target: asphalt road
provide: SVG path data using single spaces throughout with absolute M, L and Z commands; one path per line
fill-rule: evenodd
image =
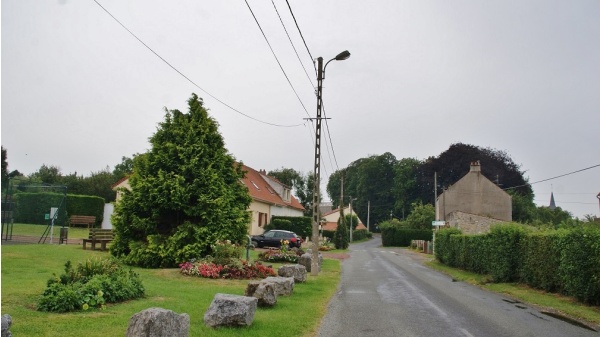
M 367 242 L 351 245 L 349 258 L 342 261 L 342 278 L 338 292 L 329 304 L 328 312 L 323 319 L 319 333 L 320 337 L 416 336 L 472 337 L 519 336 L 559 337 L 582 336 L 599 337 L 600 333 L 549 316 L 530 306 L 462 282 L 453 282 L 450 277 L 427 268 L 414 258 L 415 253 L 400 249 L 381 247 L 381 238 L 376 238 Z

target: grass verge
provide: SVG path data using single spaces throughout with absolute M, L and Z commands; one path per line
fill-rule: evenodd
M 46 283 L 53 273 L 62 274 L 66 260 L 76 264 L 94 256 L 109 256 L 106 252 L 83 250 L 80 246 L 68 245 L 35 245 L 3 245 L 1 271 L 2 275 L 1 294 L 2 314 L 11 314 L 13 321 L 11 332 L 16 336 L 77 336 L 98 337 L 124 335 L 132 315 L 147 308 L 159 307 L 190 315 L 190 336 L 256 336 L 277 335 L 316 336 L 320 322 L 326 311 L 327 304 L 336 291 L 341 272 L 341 264 L 338 260 L 324 259 L 322 270 L 318 277 L 308 276 L 307 282 L 294 285 L 294 295 L 287 297 L 279 297 L 276 306 L 268 309 L 260 308 L 256 312 L 253 324 L 245 328 L 209 328 L 204 325 L 203 317 L 216 293 L 223 293 L 243 295 L 248 281 L 238 280 L 215 280 L 182 276 L 177 269 L 145 269 L 133 268 L 141 277 L 146 290 L 146 298 L 109 306 L 104 310 L 59 314 L 39 312 L 35 309 L 38 298 L 46 287 Z M 256 258 L 257 252 L 252 250 L 251 259 Z M 272 264 L 276 269 L 280 264 Z
M 596 325 L 600 325 L 600 307 L 594 306 L 588 306 L 578 302 L 573 298 L 565 296 L 559 294 L 549 293 L 529 287 L 525 285 L 513 283 L 491 283 L 489 276 L 474 273 L 454 268 L 444 265 L 439 262 L 434 260 L 426 263 L 427 266 L 447 274 L 455 280 L 477 285 L 487 290 L 508 295 L 513 298 L 526 303 L 531 304 L 551 313 L 559 313 L 571 318 L 580 319 L 592 323 Z

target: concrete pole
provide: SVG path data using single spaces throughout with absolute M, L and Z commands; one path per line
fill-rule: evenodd
M 311 275 L 316 276 L 319 274 L 318 254 L 319 254 L 319 232 L 318 228 L 319 220 L 320 188 L 320 178 L 321 134 L 321 121 L 322 99 L 323 64 L 323 58 L 319 57 L 317 60 L 318 65 L 317 82 L 317 107 L 315 143 L 314 181 L 313 194 L 313 205 L 312 237 L 312 250 Z

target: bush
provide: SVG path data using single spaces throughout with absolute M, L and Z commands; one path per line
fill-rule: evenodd
M 489 259 L 490 269 L 489 271 L 494 282 L 514 282 L 519 280 L 519 260 L 521 256 L 520 247 L 521 240 L 525 238 L 527 234 L 527 230 L 522 225 L 512 224 L 501 225 L 493 226 L 489 234 L 490 240 L 490 255 Z
M 69 260 L 65 265 L 65 273 L 59 276 L 54 275 L 48 282 L 47 288 L 39 299 L 37 308 L 41 311 L 54 312 L 65 312 L 76 311 L 81 309 L 86 310 L 90 308 L 103 308 L 105 303 L 116 303 L 144 296 L 144 288 L 138 275 L 132 271 L 124 269 L 115 259 L 89 259 L 83 264 L 78 264 L 77 268 L 73 268 Z
M 273 229 L 287 230 L 295 233 L 301 237 L 304 238 L 312 236 L 312 217 L 303 217 L 281 216 L 272 216 L 271 223 L 267 224 L 264 229 L 266 231 Z
M 410 246 L 410 242 L 413 240 L 422 240 L 431 241 L 433 233 L 432 230 L 416 229 L 401 228 L 391 227 L 382 228 L 382 242 L 383 246 L 391 246 L 406 247 Z
M 541 232 L 531 232 L 522 226 L 514 224 L 494 226 L 490 233 L 482 235 L 461 235 L 457 229 L 444 229 L 436 233 L 436 257 L 441 263 L 483 274 L 489 274 L 494 282 L 520 282 L 536 288 L 572 296 L 584 303 L 594 305 L 600 304 L 600 229 L 589 226 L 582 226 L 571 229 L 552 230 Z
M 600 305 L 600 229 L 591 227 L 579 227 L 567 232 L 560 240 L 560 262 L 559 273 L 564 286 L 564 293 L 590 305 Z
M 368 239 L 372 238 L 372 233 L 370 232 L 366 229 L 359 229 L 361 230 L 357 230 L 353 231 L 353 240 L 361 240 Z

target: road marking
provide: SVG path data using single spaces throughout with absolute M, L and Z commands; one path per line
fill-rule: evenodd
M 460 328 L 461 332 L 462 332 L 466 335 L 464 336 L 470 337 L 474 337 L 473 335 L 469 333 L 466 329 Z

